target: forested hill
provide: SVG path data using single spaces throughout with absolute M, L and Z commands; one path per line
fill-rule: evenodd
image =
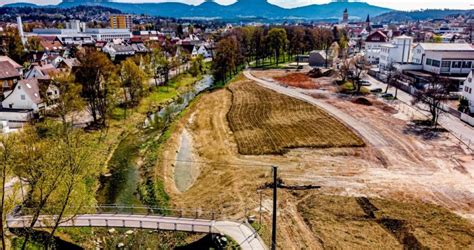
M 376 17 L 371 20 L 377 22 L 397 22 L 425 20 L 437 19 L 441 19 L 445 18 L 449 16 L 456 16 L 461 15 L 474 17 L 474 10 L 450 10 L 447 9 L 443 10 L 430 10 L 408 11 L 394 11 L 383 14 Z
M 239 0 L 230 5 L 221 5 L 212 0 L 208 0 L 199 5 L 192 5 L 174 2 L 152 3 L 133 3 L 92 0 L 68 0 L 61 3 L 56 7 L 68 8 L 81 5 L 98 5 L 117 9 L 125 13 L 138 14 L 145 14 L 155 16 L 159 16 L 179 18 L 206 18 L 229 19 L 255 17 L 259 17 L 269 19 L 294 19 L 292 18 L 313 20 L 316 19 L 337 19 L 341 18 L 344 10 L 348 8 L 350 18 L 356 20 L 364 20 L 368 14 L 374 16 L 388 12 L 390 9 L 376 6 L 361 2 L 333 2 L 325 4 L 316 4 L 290 9 L 284 8 L 270 3 L 266 0 Z
M 15 22 L 17 16 L 22 16 L 24 21 L 53 21 L 62 20 L 77 19 L 87 21 L 91 18 L 95 18 L 98 19 L 103 18 L 104 15 L 113 14 L 118 14 L 122 13 L 119 10 L 105 7 L 97 6 L 92 7 L 88 6 L 78 6 L 70 8 L 48 7 L 40 7 L 28 5 L 28 7 L 0 7 L 0 21 L 9 22 Z

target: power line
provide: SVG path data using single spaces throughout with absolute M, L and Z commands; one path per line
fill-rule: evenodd
M 265 167 L 268 168 L 272 168 L 273 165 L 269 164 L 248 164 L 240 163 L 242 164 L 236 163 L 219 162 L 213 161 L 215 162 L 207 161 L 202 161 L 186 160 L 174 159 L 162 158 L 158 158 L 158 161 L 172 161 L 176 162 L 193 163 L 200 164 L 219 165 L 238 166 L 255 168 L 259 167 L 261 168 Z

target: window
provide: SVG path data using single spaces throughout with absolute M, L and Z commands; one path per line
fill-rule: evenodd
M 461 61 L 453 61 L 452 64 L 452 68 L 461 68 L 462 64 Z
M 426 61 L 426 65 L 432 65 L 432 59 L 427 58 Z
M 472 62 L 470 61 L 464 61 L 463 64 L 462 68 L 471 68 Z
M 436 60 L 433 60 L 432 62 L 432 66 L 435 67 L 440 67 L 440 61 Z
M 451 61 L 442 61 L 442 67 L 444 67 L 449 68 L 451 64 Z
M 21 95 L 21 100 L 26 100 L 26 96 L 25 95 Z

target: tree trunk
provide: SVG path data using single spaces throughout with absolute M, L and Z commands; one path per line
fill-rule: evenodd
M 5 187 L 7 162 L 7 148 L 5 148 L 5 152 L 4 161 L 2 168 L 2 191 L 0 209 L 0 232 L 2 244 L 2 249 L 6 249 L 5 237 L 4 232 L 4 220 L 3 220 L 5 204 L 4 205 L 5 197 Z

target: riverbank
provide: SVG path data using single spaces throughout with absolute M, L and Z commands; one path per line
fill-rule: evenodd
M 102 164 L 100 183 L 97 193 L 97 204 L 114 204 L 132 206 L 143 206 L 168 207 L 168 198 L 158 174 L 153 170 L 157 159 L 155 153 L 161 143 L 167 138 L 173 118 L 178 116 L 183 111 L 179 108 L 185 109 L 197 95 L 196 90 L 202 91 L 202 80 L 208 77 L 194 77 L 185 73 L 171 80 L 168 86 L 153 87 L 151 92 L 136 108 L 129 111 L 116 107 L 105 131 L 94 131 L 87 134 L 98 160 Z M 117 229 L 116 233 L 110 233 L 107 229 L 99 228 L 76 228 L 58 230 L 58 236 L 65 241 L 74 243 L 86 248 L 94 248 L 98 247 L 115 248 L 119 242 L 138 246 L 162 246 L 180 246 L 196 241 L 204 235 L 181 233 L 167 233 L 150 231 L 134 230 L 121 231 Z M 150 115 L 157 114 L 163 110 L 170 110 L 167 114 L 170 118 L 160 126 L 145 126 L 145 121 L 150 119 Z M 196 93 L 190 96 L 189 92 Z M 171 110 L 166 107 L 173 107 Z

